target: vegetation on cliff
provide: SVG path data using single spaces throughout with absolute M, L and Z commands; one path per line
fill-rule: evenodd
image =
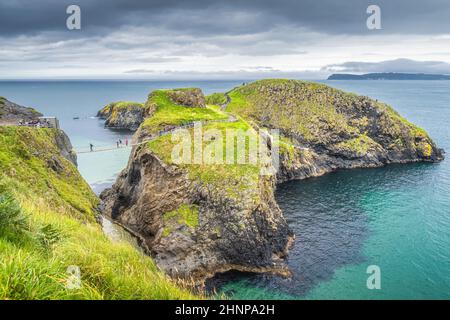
M 366 97 L 344 92 L 322 84 L 303 81 L 277 79 L 258 81 L 232 90 L 229 94 L 231 101 L 226 110 L 240 115 L 245 119 L 255 123 L 260 126 L 279 128 L 285 136 L 294 139 L 297 144 L 328 151 L 345 158 L 363 156 L 371 150 L 380 151 L 387 161 L 439 160 L 442 156 L 440 151 L 436 147 L 424 130 L 407 121 L 389 106 L 385 104 Z
M 150 258 L 142 255 L 128 244 L 111 242 L 103 233 L 96 219 L 98 200 L 87 184 L 81 177 L 72 162 L 65 158 L 57 147 L 57 136 L 62 133 L 57 130 L 7 126 L 0 129 L 0 299 L 175 299 L 194 298 L 187 291 L 180 289 L 160 272 Z M 71 280 L 71 274 L 67 273 L 68 266 L 80 267 L 81 287 L 67 287 Z
M 98 112 L 97 116 L 102 119 L 105 119 L 105 126 L 110 128 L 121 129 L 136 130 L 146 117 L 147 117 L 154 111 L 149 106 L 142 103 L 124 101 L 110 103 Z
M 142 103 L 126 101 L 120 101 L 118 102 L 110 103 L 98 112 L 99 117 L 110 117 L 114 119 L 118 117 L 117 113 L 124 110 L 126 111 L 134 109 L 139 109 L 144 108 L 144 104 Z
M 234 122 L 222 122 L 212 123 L 202 126 L 203 131 L 216 130 L 222 137 L 226 137 L 226 130 L 240 130 L 248 134 L 245 144 L 245 163 L 238 163 L 237 154 L 237 139 L 232 143 L 227 143 L 226 139 L 219 140 L 203 139 L 201 148 L 202 158 L 209 145 L 220 143 L 222 146 L 222 158 L 220 163 L 195 163 L 193 158 L 195 153 L 193 143 L 191 146 L 191 162 L 178 164 L 179 167 L 187 171 L 190 179 L 201 184 L 222 192 L 228 196 L 234 198 L 238 198 L 244 196 L 251 197 L 257 200 L 259 195 L 258 183 L 260 178 L 261 164 L 259 163 L 252 164 L 248 163 L 249 155 L 249 139 L 257 139 L 257 132 L 251 128 L 248 124 L 243 121 L 238 121 Z M 180 141 L 174 140 L 171 133 L 160 137 L 148 142 L 147 147 L 167 164 L 173 164 L 172 153 L 175 147 Z M 186 130 L 190 135 L 192 141 L 194 141 L 194 128 L 190 128 Z M 227 163 L 226 154 L 233 154 L 233 158 L 231 163 Z
M 237 139 L 233 144 L 227 143 L 224 138 L 219 142 L 214 136 L 209 139 L 203 139 L 201 149 L 203 160 L 203 153 L 210 145 L 220 143 L 222 146 L 222 158 L 220 163 L 202 163 L 196 164 L 193 158 L 195 153 L 193 143 L 190 152 L 190 161 L 177 165 L 188 172 L 189 179 L 216 192 L 222 192 L 229 197 L 236 199 L 244 195 L 248 198 L 252 198 L 255 202 L 259 201 L 260 192 L 259 187 L 261 164 L 237 164 Z M 181 126 L 195 121 L 206 122 L 202 127 L 202 133 L 212 130 L 226 138 L 226 130 L 240 130 L 249 134 L 245 143 L 245 156 L 248 161 L 249 147 L 248 139 L 257 138 L 257 132 L 244 121 L 237 119 L 231 122 L 226 121 L 230 116 L 214 107 L 221 102 L 216 98 L 222 94 L 217 94 L 213 101 L 206 96 L 207 107 L 188 107 L 174 103 L 170 97 L 171 90 L 157 90 L 150 94 L 148 103 L 154 103 L 157 111 L 143 123 L 142 130 L 148 133 L 155 133 L 159 130 Z M 180 142 L 173 138 L 172 132 L 154 139 L 147 143 L 146 147 L 163 160 L 166 164 L 173 165 L 172 153 L 176 145 Z M 171 217 L 175 214 L 190 212 L 187 208 L 191 207 L 184 203 L 179 209 L 165 213 L 164 218 Z M 190 219 L 178 219 L 178 222 L 194 229 L 199 224 L 189 224 Z M 174 229 L 170 225 L 172 219 L 168 219 L 163 235 L 167 235 Z M 232 153 L 234 157 L 232 163 L 227 164 L 226 155 Z M 194 142 L 194 128 L 188 128 L 187 131 Z
M 221 111 L 216 104 L 221 101 L 206 99 L 206 106 L 182 102 L 179 97 L 193 102 L 190 91 L 198 101 L 203 101 L 198 90 L 182 89 L 176 103 L 173 98 L 172 90 L 156 90 L 150 94 L 147 103 L 154 106 L 155 111 L 141 126 L 137 134 L 138 139 L 154 138 L 134 148 L 127 167 L 120 175 L 112 188 L 102 193 L 101 197 L 105 206 L 105 213 L 141 235 L 150 249 L 158 265 L 170 275 L 183 278 L 191 278 L 200 282 L 218 272 L 234 270 L 288 274 L 282 259 L 289 245 L 291 233 L 273 197 L 274 175 L 260 175 L 268 164 L 250 160 L 258 146 L 249 141 L 260 143 L 257 131 L 245 121 L 237 117 Z M 202 124 L 179 128 L 194 121 Z M 180 145 L 187 146 L 174 156 L 174 150 L 179 150 Z M 159 136 L 160 131 L 166 132 Z M 174 131 L 178 127 L 181 131 Z M 231 132 L 233 137 L 227 136 Z
M 145 120 L 143 124 L 142 129 L 150 133 L 156 133 L 162 130 L 169 129 L 196 121 L 200 121 L 223 120 L 228 118 L 227 115 L 209 106 L 199 105 L 192 104 L 192 99 L 187 100 L 192 105 L 188 106 L 174 102 L 172 98 L 173 92 L 181 91 L 187 93 L 192 89 L 178 89 L 176 90 L 156 90 L 151 93 L 146 104 L 148 106 L 152 106 L 155 110 L 154 114 Z
M 205 97 L 206 99 L 206 103 L 212 105 L 217 105 L 219 106 L 224 105 L 226 104 L 228 100 L 226 94 L 222 93 L 214 93 Z

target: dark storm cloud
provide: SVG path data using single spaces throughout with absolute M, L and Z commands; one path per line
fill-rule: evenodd
M 391 60 L 379 62 L 348 62 L 340 64 L 329 65 L 322 68 L 322 71 L 335 72 L 351 72 L 358 73 L 381 72 L 395 72 L 418 73 L 431 73 L 450 74 L 450 64 L 442 61 L 418 61 L 407 59 L 398 59 L 394 60 Z
M 366 9 L 369 4 L 378 4 L 382 11 L 382 24 L 384 33 L 450 33 L 450 2 L 446 0 L 339 0 L 262 0 L 254 1 L 244 0 L 240 1 L 188 0 L 152 0 L 148 1 L 128 0 L 42 0 L 38 1 L 12 0 L 3 0 L 0 4 L 0 36 L 9 36 L 34 34 L 45 31 L 65 32 L 66 9 L 69 4 L 79 4 L 82 10 L 82 33 L 98 34 L 107 33 L 113 29 L 128 26 L 154 27 L 193 35 L 218 34 L 249 34 L 267 31 L 277 26 L 287 25 L 330 34 L 356 34 L 369 32 L 364 24 L 367 18 Z

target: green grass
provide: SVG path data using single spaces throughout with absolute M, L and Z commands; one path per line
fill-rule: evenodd
M 312 145 L 333 146 L 333 149 L 343 148 L 361 153 L 367 152 L 369 148 L 378 145 L 373 141 L 368 141 L 367 137 L 374 120 L 381 133 L 386 136 L 392 137 L 391 141 L 382 147 L 389 149 L 399 151 L 407 148 L 416 150 L 426 156 L 432 155 L 433 151 L 432 142 L 425 130 L 414 125 L 401 116 L 391 107 L 383 103 L 351 93 L 344 92 L 322 84 L 304 81 L 280 79 L 268 79 L 254 82 L 235 89 L 230 92 L 231 103 L 227 106 L 227 111 L 241 116 L 246 120 L 259 126 L 265 126 L 278 128 L 288 135 L 296 138 L 303 143 Z M 379 118 L 368 120 L 364 109 L 367 102 L 373 108 L 378 110 Z M 282 152 L 290 152 L 284 146 L 280 145 Z
M 4 194 L 0 194 L 0 237 L 11 240 L 15 241 L 19 240 L 28 229 L 28 221 L 27 217 L 23 212 L 20 206 L 15 200 L 11 194 L 7 193 L 2 193 Z
M 87 183 L 81 178 L 77 170 L 71 162 L 59 155 L 59 151 L 56 145 L 58 131 L 54 129 L 40 129 L 11 126 L 0 127 L 0 165 L 3 174 L 14 177 L 15 189 L 25 195 L 39 194 L 47 199 L 48 203 L 56 207 L 65 206 L 75 217 L 90 221 L 94 221 L 95 208 L 99 202 Z M 56 164 L 60 169 L 55 171 L 48 168 Z
M 225 94 L 223 93 L 214 93 L 205 97 L 206 99 L 206 103 L 212 105 L 222 105 L 226 104 L 227 100 L 227 98 Z
M 237 139 L 232 143 L 227 143 L 226 134 L 227 130 L 235 131 L 240 129 L 242 133 L 247 133 L 251 137 L 256 138 L 256 132 L 244 121 L 236 122 L 211 123 L 202 127 L 203 132 L 214 130 L 223 137 L 222 141 L 218 140 L 209 141 L 203 140 L 201 152 L 204 156 L 207 147 L 216 144 L 221 145 L 223 159 L 219 164 L 209 163 L 194 164 L 194 149 L 192 143 L 190 154 L 190 163 L 177 164 L 188 171 L 190 179 L 207 185 L 220 191 L 233 198 L 237 198 L 244 193 L 248 196 L 254 198 L 258 197 L 260 173 L 261 168 L 260 163 L 252 164 L 249 161 L 249 139 L 245 137 L 245 159 L 243 164 L 237 163 Z M 172 141 L 172 135 L 170 134 L 153 140 L 147 143 L 147 147 L 166 163 L 173 164 L 172 153 L 176 146 L 180 141 Z M 188 129 L 192 142 L 194 135 L 194 129 Z M 226 157 L 227 153 L 234 156 L 228 163 Z M 212 153 L 214 157 L 216 153 Z
M 103 233 L 100 226 L 95 221 L 95 217 L 98 200 L 72 164 L 60 156 L 54 145 L 55 130 L 14 127 L 0 127 L 0 299 L 191 299 L 196 297 L 183 288 L 183 284 L 173 282 L 160 272 L 151 259 L 137 251 L 129 243 L 111 242 Z M 67 272 L 68 266 L 79 266 L 81 273 L 81 287 L 77 289 L 69 289 L 65 286 L 70 278 Z M 59 173 L 49 167 L 49 160 L 58 161 L 63 168 Z
M 144 130 L 153 133 L 155 133 L 169 126 L 178 126 L 195 121 L 202 121 L 213 120 L 228 119 L 227 115 L 213 108 L 208 107 L 206 108 L 197 108 L 181 106 L 172 102 L 168 95 L 168 90 L 157 90 L 152 92 L 146 105 L 152 104 L 156 106 L 156 110 L 152 117 L 145 120 L 142 126 Z
M 234 197 L 238 197 L 240 192 L 247 192 L 251 196 L 258 194 L 258 186 L 260 167 L 258 164 L 236 164 L 236 160 L 230 164 L 225 164 L 226 154 L 228 149 L 233 148 L 229 153 L 233 153 L 235 160 L 237 157 L 235 145 L 227 144 L 225 138 L 222 142 L 222 149 L 224 161 L 220 161 L 220 164 L 195 164 L 192 157 L 188 164 L 181 164 L 179 165 L 187 170 L 191 179 L 221 190 Z M 152 104 L 156 106 L 156 112 L 144 122 L 141 128 L 147 132 L 154 133 L 169 126 L 175 127 L 195 121 L 211 121 L 228 119 L 229 115 L 220 111 L 218 107 L 214 105 L 210 105 L 205 108 L 193 108 L 181 106 L 176 104 L 171 101 L 167 93 L 171 90 L 157 90 L 150 93 L 148 104 Z M 153 140 L 147 143 L 147 147 L 151 150 L 166 163 L 172 164 L 172 153 L 178 142 L 172 140 L 172 134 L 168 134 Z M 219 132 L 225 137 L 227 129 L 232 130 L 240 130 L 245 131 L 250 130 L 249 134 L 256 137 L 256 134 L 246 122 L 241 120 L 236 122 L 219 122 L 211 123 L 201 126 L 204 131 L 213 129 Z M 203 140 L 202 151 L 209 145 L 218 141 L 207 141 Z M 245 145 L 246 159 L 248 159 L 248 143 Z M 187 130 L 193 139 L 193 129 Z M 194 151 L 192 146 L 191 155 L 193 158 Z
M 358 131 L 348 124 L 346 116 L 338 112 L 333 104 L 335 99 L 336 90 L 321 84 L 311 82 L 279 79 L 258 81 L 236 89 L 228 94 L 232 100 L 226 111 L 241 115 L 244 119 L 256 121 L 258 125 L 262 124 L 278 128 L 282 128 L 292 134 L 301 136 L 305 140 L 311 143 L 319 143 L 326 138 L 331 129 L 335 132 L 342 132 L 350 135 Z
M 344 141 L 338 144 L 337 146 L 341 149 L 350 151 L 355 152 L 360 155 L 362 155 L 366 154 L 369 150 L 373 150 L 378 147 L 380 147 L 378 144 L 365 134 L 363 134 L 355 138 Z
M 280 155 L 284 157 L 289 165 L 291 165 L 296 156 L 296 150 L 292 141 L 292 140 L 286 137 L 281 136 L 279 140 L 279 151 Z
M 119 116 L 122 113 L 126 111 L 138 110 L 141 109 L 146 112 L 147 108 L 143 103 L 142 103 L 127 101 L 120 101 L 118 102 L 110 103 L 102 109 L 100 110 L 98 114 L 103 117 L 108 117 L 110 121 L 114 122 Z
M 175 210 L 168 212 L 163 215 L 163 219 L 165 226 L 163 232 L 163 236 L 166 236 L 170 234 L 173 228 L 174 223 L 187 226 L 189 228 L 194 229 L 198 226 L 199 222 L 199 207 L 196 205 L 183 204 Z
M 145 104 L 141 103 L 128 101 L 120 101 L 118 102 L 111 103 L 105 106 L 100 112 L 106 114 L 113 111 L 115 109 L 116 111 L 129 109 L 130 107 L 134 107 L 143 108 Z

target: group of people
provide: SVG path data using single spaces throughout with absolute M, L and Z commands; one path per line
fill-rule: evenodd
M 40 127 L 45 128 L 51 128 L 51 126 L 49 122 L 47 121 L 41 121 L 38 119 L 34 120 L 27 121 L 21 120 L 18 123 L 19 126 L 28 126 L 40 128 Z
M 125 145 L 127 148 L 129 143 L 127 138 L 126 140 L 125 138 L 125 140 L 124 144 L 123 141 L 120 139 L 116 141 L 117 148 L 123 147 Z
M 126 146 L 124 147 L 128 147 L 129 143 L 129 140 L 127 139 L 125 139 L 125 141 L 120 140 L 122 139 L 118 139 L 116 142 L 117 148 L 120 148 Z M 90 152 L 93 152 L 94 150 L 94 146 L 91 142 L 90 144 Z

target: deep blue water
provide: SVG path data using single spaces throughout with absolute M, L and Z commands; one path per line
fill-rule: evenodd
M 289 298 L 310 299 L 359 298 L 364 299 L 383 298 L 406 299 L 429 298 L 450 298 L 450 163 L 446 160 L 438 164 L 395 165 L 377 169 L 342 171 L 317 178 L 287 183 L 278 187 L 277 199 L 296 235 L 296 240 L 287 260 L 294 277 L 287 279 L 264 275 L 237 275 L 228 279 L 222 290 L 236 298 Z M 46 115 L 56 115 L 76 148 L 86 148 L 91 141 L 97 146 L 114 145 L 115 139 L 127 137 L 125 133 L 105 130 L 101 121 L 91 117 L 107 103 L 118 100 L 145 101 L 147 95 L 152 89 L 161 88 L 194 86 L 201 87 L 206 93 L 228 90 L 242 81 L 184 82 L 118 82 L 0 82 L 0 94 L 17 103 L 35 107 Z M 450 150 L 450 81 L 324 81 L 329 85 L 375 98 L 390 104 L 406 118 L 426 129 L 441 148 Z M 79 169 L 88 182 L 99 191 L 101 187 L 111 183 L 118 172 L 125 167 L 128 157 L 128 150 L 83 155 L 79 155 Z M 366 267 L 377 264 L 381 269 L 381 290 L 369 290 L 366 286 Z M 77 115 L 81 120 L 72 120 Z

